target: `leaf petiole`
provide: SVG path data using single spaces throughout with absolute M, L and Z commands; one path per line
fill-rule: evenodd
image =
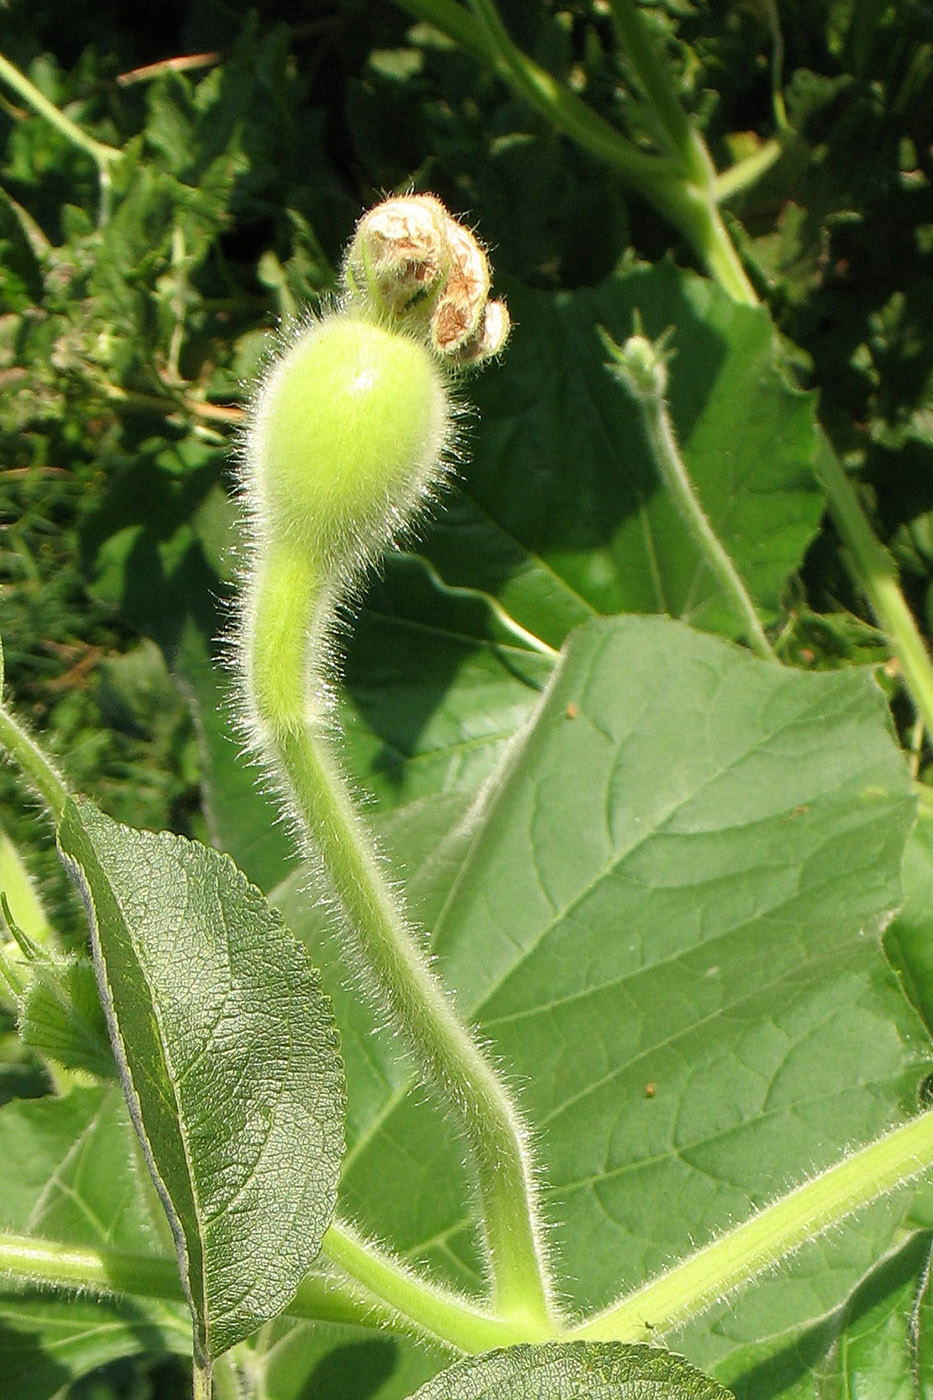
M 0 746 L 17 765 L 28 782 L 35 788 L 57 822 L 61 818 L 68 795 L 68 790 L 51 761 L 35 741 L 4 706 L 0 706 Z
M 590 1340 L 632 1340 L 669 1331 L 699 1314 L 722 1297 L 753 1281 L 759 1274 L 782 1261 L 814 1237 L 839 1224 L 847 1216 L 912 1180 L 933 1165 L 933 1112 L 928 1112 L 903 1124 L 797 1188 L 734 1229 L 572 1331 L 569 1337 Z
M 616 378 L 627 387 L 639 405 L 652 454 L 660 475 L 687 529 L 741 623 L 745 639 L 758 657 L 774 663 L 778 660 L 765 633 L 753 603 L 739 574 L 703 508 L 680 451 L 666 399 L 667 356 L 661 343 L 653 345 L 643 335 L 635 334 L 621 348 L 602 332 L 603 341 L 612 358 L 609 368 Z

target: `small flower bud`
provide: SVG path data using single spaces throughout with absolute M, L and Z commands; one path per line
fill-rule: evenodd
M 470 231 L 451 217 L 441 202 L 431 195 L 414 195 L 387 201 L 366 214 L 359 223 L 344 266 L 344 286 L 348 302 L 425 340 L 440 360 L 457 366 L 477 363 L 502 350 L 509 331 L 509 317 L 502 303 L 489 303 L 490 273 L 486 254 Z
M 638 331 L 627 339 L 621 347 L 616 344 L 604 329 L 600 328 L 600 334 L 604 345 L 611 357 L 609 369 L 629 390 L 635 397 L 642 399 L 664 398 L 667 389 L 668 377 L 667 365 L 671 352 L 666 349 L 671 331 L 667 331 L 654 343 Z
M 430 197 L 408 197 L 386 201 L 368 212 L 359 222 L 344 264 L 344 282 L 350 297 L 368 304 L 379 312 L 401 317 L 439 289 L 449 270 L 450 256 L 446 243 L 444 226 L 448 216 L 440 202 Z

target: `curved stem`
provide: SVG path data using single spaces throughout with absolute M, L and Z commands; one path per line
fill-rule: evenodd
M 864 590 L 872 610 L 900 665 L 902 676 L 929 737 L 933 743 L 933 666 L 925 644 L 900 587 L 896 565 L 875 534 L 860 504 L 853 484 L 824 436 L 822 440 L 816 466 L 829 497 L 831 512 L 839 533 L 855 564 L 851 572 Z
M 102 176 L 107 172 L 109 165 L 122 157 L 121 151 L 93 138 L 68 117 L 39 90 L 32 81 L 4 56 L 0 53 L 0 78 L 7 82 L 35 111 L 52 125 L 76 147 L 89 155 L 95 162 Z
M 313 852 L 325 871 L 348 932 L 366 968 L 390 1002 L 396 1023 L 405 1033 L 426 1072 L 443 1088 L 463 1127 L 475 1165 L 496 1308 L 502 1317 L 525 1320 L 534 1329 L 548 1324 L 548 1286 L 536 1212 L 533 1176 L 522 1126 L 505 1087 L 457 1015 L 406 920 L 354 808 L 343 777 L 323 737 L 314 707 L 323 684 L 314 660 L 324 651 L 334 604 L 305 555 L 285 542 L 267 545 L 256 566 L 244 644 L 248 695 L 272 762 L 279 772 Z
M 311 1273 L 304 1279 L 286 1312 L 291 1317 L 368 1328 L 385 1328 L 410 1334 L 414 1332 L 465 1352 L 478 1352 L 556 1334 L 499 1319 L 448 1291 L 430 1285 L 359 1237 L 347 1226 L 335 1221 L 324 1236 L 323 1251 L 347 1278 L 328 1273 Z M 130 1254 L 108 1249 L 73 1249 L 58 1242 L 0 1233 L 0 1273 L 37 1286 L 90 1290 L 101 1294 L 149 1298 L 181 1303 L 185 1301 L 176 1259 Z
M 603 331 L 603 339 L 613 358 L 610 369 L 635 397 L 639 405 L 654 460 L 660 475 L 685 525 L 740 622 L 744 637 L 753 651 L 763 660 L 778 662 L 743 581 L 704 510 L 679 449 L 665 396 L 667 373 L 665 355 L 661 344 L 653 345 L 641 335 L 634 336 L 620 348 Z
M 490 54 L 495 56 L 497 70 L 521 96 L 545 115 L 552 124 L 594 155 L 613 166 L 649 195 L 664 175 L 671 177 L 677 172 L 663 157 L 643 152 L 570 90 L 537 64 L 512 42 L 492 0 L 469 0 Z
M 553 1337 L 556 1329 L 549 1325 L 535 1326 L 527 1320 L 513 1321 L 493 1315 L 446 1291 L 432 1286 L 370 1244 L 363 1242 L 348 1225 L 335 1221 L 326 1232 L 322 1247 L 327 1256 L 390 1310 L 428 1334 L 471 1354 L 498 1347 Z
M 69 791 L 51 762 L 39 746 L 6 709 L 0 705 L 0 746 L 15 762 L 29 783 L 36 789 L 56 820 L 60 820 Z
M 710 183 L 713 173 L 713 168 L 705 146 L 680 103 L 676 91 L 642 15 L 634 0 L 610 0 L 610 7 L 615 28 L 624 46 L 642 89 L 654 113 L 669 153 L 677 159 L 688 182 L 701 187 Z
M 449 0 L 396 0 L 405 11 L 431 23 L 487 65 L 562 132 L 600 160 L 618 170 L 650 200 L 662 184 L 677 174 L 667 158 L 643 152 L 580 98 L 514 45 L 490 0 L 477 0 L 473 7 L 477 18 Z
M 838 1224 L 850 1214 L 909 1181 L 933 1165 L 933 1112 L 910 1120 L 793 1191 L 743 1224 L 567 1334 L 571 1338 L 594 1340 L 644 1340 L 682 1324 L 782 1260 L 816 1236 Z
M 699 500 L 676 441 L 667 405 L 662 397 L 641 400 L 642 413 L 655 458 L 668 489 L 683 519 L 742 624 L 745 638 L 752 650 L 762 659 L 773 662 L 777 661 L 745 585 L 709 520 Z

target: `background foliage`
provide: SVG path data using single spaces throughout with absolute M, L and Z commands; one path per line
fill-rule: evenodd
M 374 0 L 244 7 L 203 0 L 152 7 L 11 0 L 2 9 L 4 51 L 54 103 L 125 156 L 102 186 L 94 161 L 6 90 L 0 99 L 0 617 L 10 698 L 57 752 L 72 781 L 118 820 L 213 840 L 289 912 L 299 883 L 287 839 L 235 759 L 216 656 L 237 555 L 231 451 L 245 390 L 276 319 L 327 302 L 353 221 L 380 193 L 415 185 L 468 215 L 488 244 L 518 327 L 504 363 L 464 390 L 480 414 L 463 422 L 465 480 L 414 554 L 392 559 L 369 589 L 347 649 L 346 755 L 384 837 L 411 873 L 419 909 L 434 912 L 439 868 L 459 869 L 456 824 L 536 703 L 553 664 L 528 633 L 557 649 L 576 625 L 615 612 L 668 613 L 725 637 L 734 625 L 656 482 L 634 409 L 603 370 L 597 323 L 623 339 L 637 305 L 652 336 L 675 325 L 671 404 L 689 467 L 786 660 L 808 672 L 886 658 L 885 646 L 848 576 L 813 473 L 818 413 L 893 554 L 925 632 L 933 625 L 933 431 L 928 324 L 933 303 L 933 54 L 926 3 L 840 0 L 780 6 L 788 132 L 781 160 L 731 204 L 736 237 L 798 375 L 778 366 L 766 313 L 735 307 L 695 271 L 669 226 L 603 165 L 558 135 L 469 54 L 403 9 Z M 717 1316 L 680 1344 L 744 1395 L 839 1395 L 862 1354 L 877 1360 L 906 1311 L 925 1321 L 924 1240 L 903 1223 L 929 1224 L 929 1201 L 878 1210 L 833 1256 L 794 1265 L 814 1303 L 767 1330 L 780 1288 L 765 1289 L 738 1320 Z M 767 2 L 717 6 L 671 2 L 649 8 L 687 102 L 720 164 L 755 149 L 773 129 L 774 10 Z M 462 1283 L 475 1272 L 455 1147 L 420 1164 L 450 1184 L 417 1219 L 406 1168 L 366 1135 L 405 1079 L 344 1006 L 345 1050 L 352 1067 L 350 1198 L 363 1217 L 377 1208 L 395 1238 Z M 98 1311 L 70 1302 L 72 1330 L 45 1372 L 19 1334 L 5 1344 L 23 1397 L 173 1397 L 183 1393 L 185 1330 L 168 1304 L 88 1330 Z M 382 1337 L 349 1344 L 344 1333 L 276 1324 L 263 1335 L 269 1400 L 408 1395 L 440 1362 Z M 901 1113 L 911 1110 L 929 1053 L 921 1028 L 880 958 L 868 953 L 840 994 L 865 1017 L 861 1046 L 882 1002 L 900 1050 L 880 1051 L 859 1107 L 800 1136 L 782 1170 L 813 1166 L 887 1122 L 880 1081 Z M 502 5 L 513 38 L 610 120 L 649 135 L 600 0 L 560 6 Z M 927 891 L 933 883 L 927 827 L 908 848 L 906 913 L 888 931 L 888 951 L 920 1016 L 930 1021 Z M 83 916 L 49 846 L 36 853 L 37 817 L 7 772 L 1 773 L 3 826 L 29 857 L 55 928 L 66 945 L 84 946 Z M 42 1115 L 49 1155 L 20 1186 L 25 1220 L 74 1131 L 45 1102 L 5 1109 L 2 1152 L 12 1173 L 33 1111 Z M 81 1090 L 67 1112 L 131 1171 L 124 1126 L 107 1089 Z M 5 1100 L 47 1095 L 47 1071 L 8 1034 L 1 1083 Z M 711 1229 L 769 1190 L 750 1169 L 704 1219 Z M 902 741 L 922 777 L 927 756 L 890 669 L 886 679 Z M 666 1256 L 629 1221 L 616 1244 L 636 1275 Z M 124 1217 L 117 1199 L 105 1232 L 128 1247 L 158 1230 L 156 1219 Z M 864 905 L 866 925 L 898 902 L 892 854 Z M 572 1259 L 580 1303 L 608 1302 L 613 1279 Z M 423 1149 L 438 1137 L 430 1102 L 399 1109 Z M 456 983 L 473 1006 L 492 995 L 464 965 Z M 839 1025 L 829 1004 L 817 1012 L 843 1069 Z M 824 1086 L 809 1104 L 840 1102 L 823 1049 Z M 564 705 L 579 706 L 595 674 L 583 668 Z M 649 627 L 624 673 L 660 643 Z M 917 1366 L 930 1343 L 918 1320 L 911 1344 Z M 595 1236 L 597 1226 L 576 1222 L 571 1252 Z M 574 800 L 557 770 L 549 776 L 568 811 Z M 886 1395 L 910 1380 L 893 1360 Z M 568 1090 L 558 1065 L 548 1113 Z M 669 733 L 644 740 L 661 763 Z M 662 858 L 639 879 L 661 886 Z M 879 861 L 877 832 L 860 837 Z M 350 1000 L 337 970 L 334 997 Z

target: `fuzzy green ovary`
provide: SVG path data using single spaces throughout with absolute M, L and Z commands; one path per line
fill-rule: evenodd
M 289 350 L 264 388 L 251 449 L 257 479 L 262 536 L 271 543 L 286 541 L 307 551 L 321 580 L 351 574 L 386 545 L 403 515 L 410 511 L 434 476 L 447 434 L 447 397 L 442 378 L 428 350 L 420 343 L 345 313 L 317 324 Z

